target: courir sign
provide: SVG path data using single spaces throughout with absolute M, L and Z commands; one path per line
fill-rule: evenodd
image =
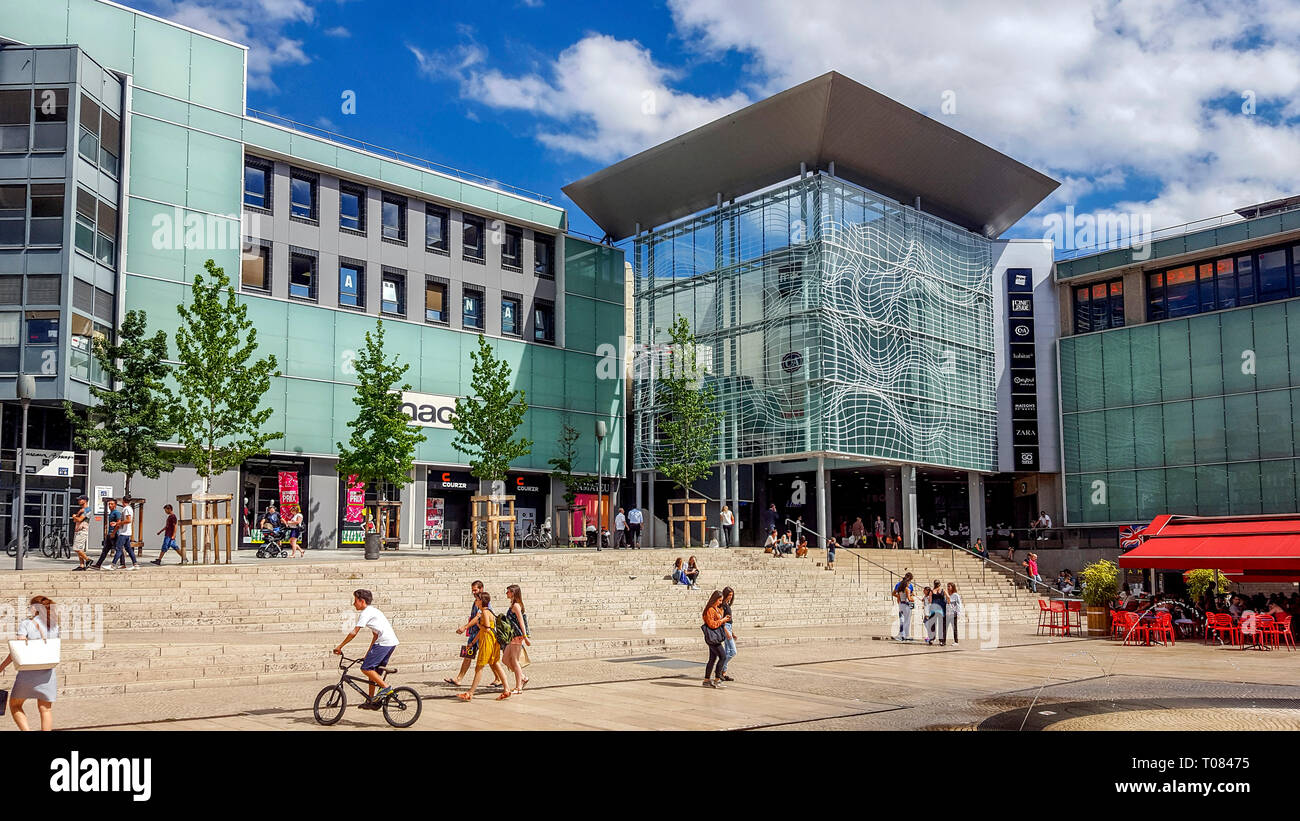
M 407 391 L 402 393 L 402 410 L 416 426 L 451 429 L 454 416 L 456 397 L 436 395 Z

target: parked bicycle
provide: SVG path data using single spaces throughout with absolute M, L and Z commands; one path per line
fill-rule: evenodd
M 72 558 L 73 554 L 70 543 L 67 539 L 65 525 L 48 525 L 41 541 L 41 552 L 47 558 Z
M 535 549 L 539 548 L 544 549 L 554 547 L 555 541 L 548 527 L 540 529 L 534 524 L 530 526 L 528 533 L 522 538 L 522 547 Z
M 362 659 L 340 657 L 339 667 L 342 672 L 339 683 L 325 687 L 318 693 L 313 706 L 314 717 L 321 725 L 330 726 L 341 720 L 347 705 L 347 694 L 344 685 L 348 685 L 360 695 L 364 704 L 380 704 L 385 720 L 394 728 L 405 728 L 414 724 L 421 716 L 422 706 L 420 696 L 413 688 L 405 686 L 392 688 L 389 694 L 382 699 L 372 699 L 366 686 L 372 684 L 367 678 L 350 675 L 348 671 Z M 386 680 L 398 672 L 397 668 L 380 666 L 374 669 Z
M 30 537 L 32 528 L 28 525 L 24 525 L 22 530 L 23 556 L 25 557 L 31 554 L 31 542 Z M 9 557 L 17 557 L 18 551 L 19 537 L 16 537 L 10 541 L 6 547 L 6 552 Z

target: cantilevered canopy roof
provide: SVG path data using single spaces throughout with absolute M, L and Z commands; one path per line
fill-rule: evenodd
M 615 241 L 633 235 L 637 223 L 647 230 L 714 206 L 719 192 L 726 201 L 796 176 L 802 162 L 810 169 L 828 170 L 833 161 L 835 175 L 910 205 L 920 196 L 922 210 L 989 237 L 1000 235 L 1057 187 L 1060 183 L 987 146 L 833 71 L 623 160 L 563 188 L 564 192 Z
M 1142 544 L 1119 557 L 1118 566 L 1126 568 L 1153 568 L 1173 570 L 1217 569 L 1231 577 L 1252 581 L 1289 580 L 1300 575 L 1300 514 L 1262 517 L 1200 517 L 1169 515 L 1157 517 L 1142 533 Z

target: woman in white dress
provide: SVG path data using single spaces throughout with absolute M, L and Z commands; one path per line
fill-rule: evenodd
M 45 670 L 22 670 L 17 672 L 10 694 L 8 705 L 13 719 L 19 730 L 26 731 L 30 728 L 23 708 L 26 699 L 36 698 L 42 731 L 53 730 L 53 704 L 57 696 L 57 681 L 56 668 Z M 17 638 L 38 641 L 44 638 L 59 638 L 59 629 L 53 601 L 44 596 L 36 596 L 31 599 L 31 616 L 19 624 Z M 8 654 L 0 666 L 0 673 L 12 662 L 12 656 Z

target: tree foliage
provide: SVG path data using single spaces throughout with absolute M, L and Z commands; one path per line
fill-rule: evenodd
M 512 370 L 508 362 L 497 358 L 484 335 L 478 336 L 478 351 L 471 353 L 473 368 L 470 395 L 456 400 L 454 424 L 455 436 L 452 447 L 468 456 L 472 474 L 481 480 L 494 481 L 504 480 L 511 463 L 531 453 L 532 441 L 525 438 L 513 438 L 528 409 L 524 391 L 512 388 Z
M 554 469 L 550 476 L 564 484 L 565 490 L 563 496 L 566 506 L 572 508 L 576 499 L 576 484 L 580 477 L 574 475 L 574 464 L 577 457 L 577 442 L 580 436 L 578 431 L 567 417 L 562 426 L 557 446 L 557 455 L 547 461 Z
M 136 473 L 154 480 L 173 466 L 171 454 L 159 448 L 159 443 L 170 439 L 175 432 L 170 410 L 174 398 L 164 382 L 168 374 L 166 333 L 160 330 L 152 335 L 147 334 L 147 316 L 144 311 L 128 311 L 114 342 L 95 337 L 92 353 L 103 372 L 109 387 L 90 386 L 90 392 L 95 401 L 84 413 L 65 401 L 64 408 L 73 428 L 76 447 L 101 452 L 104 469 L 125 474 L 124 494 L 131 497 L 131 482 Z
M 240 303 L 223 270 L 210 259 L 204 264 L 209 279 L 198 273 L 194 279 L 190 304 L 177 305 L 181 322 L 175 334 L 178 363 L 174 373 L 180 391 L 173 419 L 182 446 L 181 459 L 194 465 L 204 480 L 204 493 L 209 490 L 211 477 L 241 464 L 246 458 L 266 452 L 266 445 L 283 434 L 261 430 L 272 414 L 272 408 L 258 408 L 273 376 L 279 376 L 275 355 L 254 359 L 257 351 L 256 329 L 247 317 L 247 306 Z
M 367 483 L 390 483 L 400 488 L 409 483 L 416 446 L 426 438 L 424 433 L 410 424 L 410 419 L 402 410 L 402 392 L 411 389 L 411 385 L 402 381 L 410 366 L 405 364 L 399 366 L 397 354 L 388 361 L 384 349 L 384 329 L 382 321 L 377 320 L 374 334 L 366 332 L 364 346 L 354 360 L 358 380 L 353 399 L 357 409 L 356 417 L 346 424 L 352 429 L 347 447 L 337 442 L 339 457 L 336 470 L 343 476 L 354 475 Z
M 657 424 L 663 437 L 664 447 L 659 460 L 659 470 L 689 496 L 691 484 L 710 474 L 715 461 L 714 441 L 723 414 L 714 408 L 715 394 L 711 386 L 702 383 L 703 371 L 698 362 L 696 339 L 685 316 L 679 314 L 669 329 L 670 346 L 667 365 L 657 376 L 658 403 L 660 408 Z

